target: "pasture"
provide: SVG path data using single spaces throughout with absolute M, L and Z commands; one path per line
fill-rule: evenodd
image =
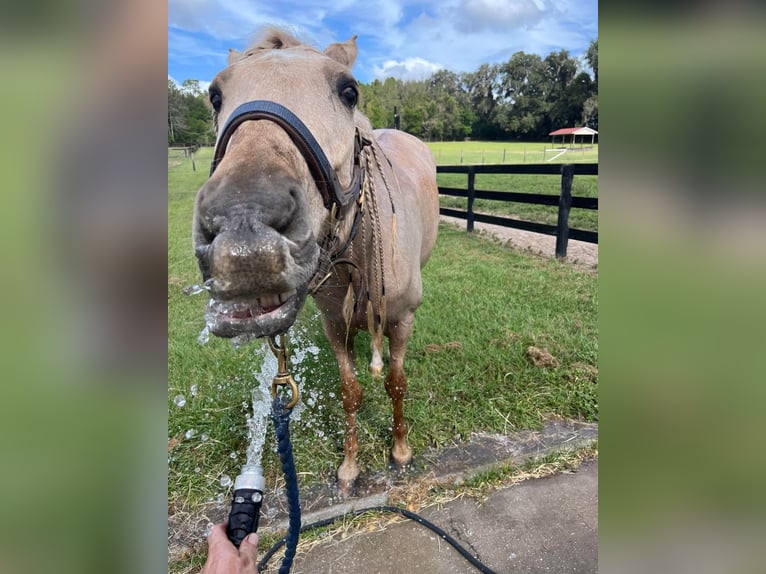
M 564 149 L 558 140 L 555 146 L 549 142 L 500 142 L 474 141 L 452 142 L 432 142 L 428 144 L 438 165 L 446 165 L 547 163 L 559 164 L 564 163 L 598 163 L 598 143 L 592 146 L 588 142 L 581 146 L 579 139 L 577 143 L 572 149 L 567 146 L 567 152 L 560 155 L 561 151 L 552 151 L 552 148 Z
M 445 447 L 478 431 L 502 433 L 538 428 L 546 417 L 598 420 L 597 365 L 598 352 L 596 276 L 560 263 L 523 254 L 497 242 L 442 224 L 433 256 L 424 270 L 424 301 L 418 312 L 405 364 L 409 384 L 404 413 L 410 424 L 409 441 L 416 457 L 428 449 Z M 207 176 L 211 150 L 204 147 L 195 154 L 196 172 L 191 169 L 191 158 L 168 156 L 168 511 L 194 512 L 220 497 L 224 505 L 230 504 L 231 486 L 221 486 L 222 476 L 235 477 L 244 461 L 247 440 L 246 422 L 265 349 L 261 340 L 236 348 L 229 341 L 212 337 L 204 347 L 197 341 L 204 324 L 205 294 L 187 295 L 184 290 L 200 280 L 189 237 L 195 193 Z M 323 334 L 316 309 L 310 298 L 289 337 L 296 355 L 306 355 L 292 372 L 302 390 L 301 418 L 292 425 L 295 458 L 302 486 L 332 479 L 343 455 L 343 413 L 336 362 Z M 356 366 L 365 395 L 358 416 L 360 447 L 358 461 L 363 473 L 386 469 L 391 445 L 391 404 L 381 380 L 373 380 L 366 370 L 370 359 L 369 335 L 363 332 L 356 340 Z M 268 488 L 282 483 L 272 433 L 269 429 L 263 461 Z M 535 366 L 527 351 L 530 346 L 548 350 L 558 364 L 545 367 Z M 180 394 L 186 399 L 181 407 L 173 399 Z

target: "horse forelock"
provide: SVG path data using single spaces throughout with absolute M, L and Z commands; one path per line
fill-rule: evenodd
M 229 60 L 230 64 L 235 62 L 267 51 L 288 49 L 298 47 L 304 47 L 319 52 L 314 48 L 300 40 L 296 36 L 284 29 L 272 26 L 263 28 L 256 34 L 254 39 L 248 48 L 244 52 L 230 51 L 235 57 Z

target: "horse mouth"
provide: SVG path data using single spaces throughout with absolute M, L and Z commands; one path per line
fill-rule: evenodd
M 219 337 L 228 338 L 246 334 L 256 337 L 274 336 L 287 331 L 295 321 L 298 313 L 304 304 L 307 293 L 306 286 L 277 294 L 263 295 L 259 297 L 226 301 L 211 299 L 205 313 L 205 319 L 211 333 Z

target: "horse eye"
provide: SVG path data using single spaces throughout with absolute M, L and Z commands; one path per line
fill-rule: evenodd
M 357 89 L 354 85 L 349 85 L 342 89 L 340 96 L 341 100 L 350 108 L 354 108 L 357 104 L 359 95 Z
M 210 91 L 210 102 L 212 106 L 216 113 L 219 112 L 222 104 L 222 94 L 218 91 Z

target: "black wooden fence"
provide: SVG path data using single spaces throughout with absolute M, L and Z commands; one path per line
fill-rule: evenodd
M 467 198 L 467 211 L 441 207 L 440 214 L 467 220 L 467 232 L 473 232 L 474 222 L 481 222 L 556 236 L 556 256 L 562 258 L 566 257 L 568 239 L 573 239 L 598 244 L 598 232 L 569 228 L 568 219 L 570 207 L 598 210 L 598 198 L 582 197 L 572 197 L 571 192 L 574 175 L 598 175 L 598 163 L 587 164 L 562 164 L 476 165 L 447 165 L 437 166 L 437 173 L 460 173 L 467 174 L 467 189 L 439 187 L 439 194 Z M 540 174 L 561 175 L 561 192 L 559 196 L 546 194 L 511 192 L 487 191 L 475 189 L 475 174 Z M 483 199 L 544 205 L 559 205 L 557 226 L 473 212 L 474 199 Z

